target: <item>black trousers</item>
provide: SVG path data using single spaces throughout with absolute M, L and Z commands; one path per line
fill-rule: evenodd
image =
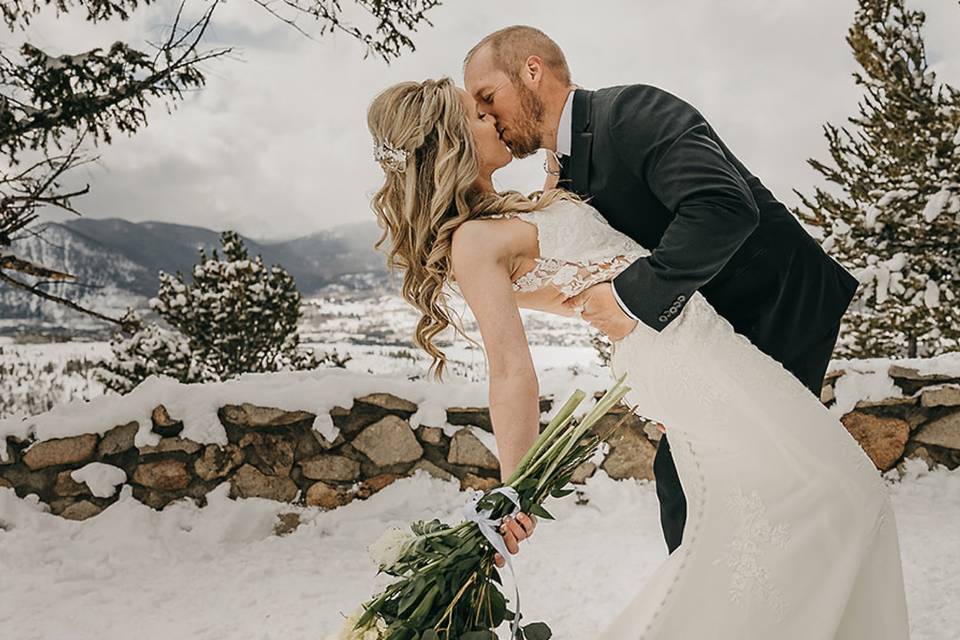
M 660 506 L 661 524 L 670 554 L 680 546 L 686 519 L 686 500 L 669 446 L 667 434 L 663 434 L 658 445 L 653 466 L 657 493 Z M 824 377 L 838 336 L 840 325 L 839 320 L 834 329 L 823 338 L 815 342 L 798 357 L 788 362 L 783 362 L 784 367 L 796 377 L 819 398 Z M 664 425 L 668 434 L 670 425 Z

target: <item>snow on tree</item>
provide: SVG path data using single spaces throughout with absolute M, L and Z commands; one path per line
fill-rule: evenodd
M 904 0 L 860 0 L 847 40 L 861 69 L 852 75 L 865 92 L 859 106 L 859 116 L 848 118 L 852 128 L 824 125 L 833 167 L 811 158 L 808 163 L 838 188 L 832 193 L 819 188 L 811 199 L 798 192 L 803 206 L 794 212 L 804 221 L 824 228 L 824 248 L 855 273 L 862 285 L 843 323 L 837 354 L 857 357 L 934 355 L 960 346 L 960 315 L 957 310 L 960 294 L 960 92 L 948 84 L 939 82 L 928 65 L 921 32 L 926 14 L 906 9 Z
M 18 46 L 8 38 L 0 48 L 0 285 L 13 287 L 117 325 L 122 322 L 46 290 L 48 283 L 79 284 L 74 275 L 16 257 L 8 247 L 28 235 L 42 236 L 43 229 L 32 226 L 46 207 L 56 207 L 81 216 L 71 200 L 89 192 L 91 186 L 63 191 L 61 180 L 71 170 L 100 157 L 87 157 L 80 149 L 84 142 L 111 144 L 114 131 L 132 135 L 147 124 L 147 108 L 157 100 L 167 101 L 166 110 L 207 83 L 200 64 L 230 53 L 233 48 L 198 50 L 219 1 L 211 3 L 193 24 L 181 24 L 182 5 L 166 34 L 149 44 L 157 51 L 145 52 L 119 40 L 78 53 L 53 55 L 25 40 Z M 415 47 L 411 37 L 424 23 L 432 26 L 425 13 L 441 4 L 438 0 L 356 0 L 350 3 L 324 0 L 295 0 L 276 6 L 274 2 L 255 0 L 268 14 L 315 41 L 300 25 L 306 16 L 320 24 L 319 35 L 341 32 L 364 43 L 366 55 L 375 54 L 387 63 Z M 90 3 L 57 2 L 57 13 L 84 11 L 87 20 L 94 23 L 115 17 L 127 22 L 141 5 L 149 5 L 151 0 L 96 0 Z M 24 39 L 31 36 L 29 23 L 48 2 L 0 1 L 0 16 L 10 32 L 22 31 Z M 151 36 L 162 26 L 151 22 Z M 121 331 L 130 331 L 133 327 L 121 324 Z
M 124 394 L 150 375 L 167 375 L 183 382 L 208 382 L 225 380 L 246 372 L 313 369 L 320 365 L 343 366 L 347 360 L 332 352 L 317 358 L 312 350 L 300 350 L 297 324 L 300 314 L 301 297 L 291 276 L 280 266 L 265 267 L 260 256 L 250 259 L 240 236 L 231 230 L 221 233 L 223 259 L 214 248 L 210 257 L 201 247 L 198 262 L 193 268 L 192 283 L 186 283 L 180 271 L 174 277 L 161 271 L 159 291 L 148 303 L 172 329 L 145 323 L 130 309 L 124 321 L 139 326 L 131 335 L 116 334 L 111 342 L 114 362 L 99 362 L 98 378 L 110 389 Z

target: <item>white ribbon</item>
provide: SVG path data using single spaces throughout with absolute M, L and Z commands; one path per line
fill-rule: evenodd
M 509 553 L 502 535 L 497 531 L 497 527 L 503 521 L 490 518 L 493 509 L 488 509 L 478 512 L 476 508 L 478 502 L 486 494 L 482 491 L 474 490 L 471 497 L 462 509 L 465 519 L 476 523 L 484 536 L 506 561 L 515 585 L 515 597 L 516 603 L 513 621 L 511 625 L 511 638 L 516 638 L 520 615 L 520 607 L 519 592 L 515 573 Z M 503 518 L 511 517 L 520 511 L 519 495 L 513 487 L 503 486 L 491 490 L 490 493 L 501 493 L 513 502 L 515 508 Z

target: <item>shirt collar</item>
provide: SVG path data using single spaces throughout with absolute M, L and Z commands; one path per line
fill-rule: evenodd
M 569 93 L 560 117 L 557 134 L 557 138 L 556 153 L 560 156 L 568 156 L 571 154 L 572 138 L 572 107 L 575 90 L 571 89 Z

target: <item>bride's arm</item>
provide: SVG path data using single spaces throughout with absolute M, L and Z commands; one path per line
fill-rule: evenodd
M 539 430 L 539 387 L 526 336 L 510 280 L 512 251 L 503 234 L 484 221 L 468 221 L 454 231 L 451 247 L 451 264 L 455 279 L 465 300 L 477 320 L 489 366 L 489 406 L 499 456 L 501 479 L 506 480 L 535 441 Z

